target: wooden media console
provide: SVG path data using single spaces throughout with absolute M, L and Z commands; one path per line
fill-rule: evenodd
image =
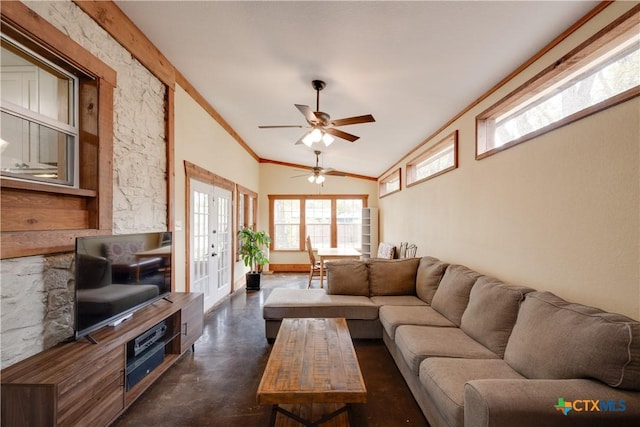
M 203 295 L 199 293 L 171 293 L 166 297 L 134 313 L 133 317 L 114 327 L 105 327 L 92 334 L 95 344 L 86 339 L 60 344 L 17 363 L 1 371 L 1 425 L 16 427 L 89 425 L 94 426 L 109 425 L 121 414 L 163 373 L 177 361 L 180 356 L 190 348 L 201 335 L 203 330 Z M 165 322 L 166 332 L 162 339 L 164 343 L 164 353 L 161 361 L 130 389 L 126 391 L 127 344 L 160 323 Z

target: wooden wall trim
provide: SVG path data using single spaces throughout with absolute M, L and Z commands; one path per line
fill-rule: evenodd
M 230 191 L 234 193 L 236 184 L 232 181 L 215 174 L 202 167 L 185 160 L 184 162 L 185 168 L 186 180 L 193 178 L 204 182 Z
M 260 163 L 265 163 L 272 164 L 300 169 L 306 169 L 304 170 L 310 169 L 310 166 L 291 163 L 268 159 L 260 158 Z M 378 177 L 374 177 L 356 174 L 346 172 L 338 171 L 333 171 L 327 175 L 343 175 L 347 177 L 360 179 L 372 181 L 377 181 Z
M 404 160 L 421 149 L 434 138 L 457 120 L 467 113 L 473 108 L 503 87 L 519 74 L 579 29 L 608 6 L 615 1 L 602 1 L 590 11 L 525 62 L 474 101 L 425 139 L 419 144 L 400 158 L 397 162 L 383 172 L 378 178 L 379 179 L 394 169 L 402 164 Z
M 173 88 L 175 84 L 175 69 L 169 61 L 131 20 L 112 1 L 74 0 L 75 4 L 103 28 L 151 72 L 166 85 Z

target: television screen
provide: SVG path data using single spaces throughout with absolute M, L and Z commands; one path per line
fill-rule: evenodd
M 83 337 L 104 326 L 117 324 L 137 310 L 165 296 L 171 291 L 171 232 L 155 232 L 149 233 L 87 237 L 76 237 L 75 264 L 76 302 L 75 319 L 75 339 Z

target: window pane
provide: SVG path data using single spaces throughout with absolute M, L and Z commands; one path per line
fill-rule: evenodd
M 300 246 L 300 200 L 294 199 L 289 200 L 274 200 L 274 232 L 273 241 L 274 249 L 287 250 L 287 249 L 298 250 Z
M 362 209 L 363 205 L 361 199 L 337 199 L 336 204 L 337 238 L 337 246 L 341 248 L 361 248 L 361 239 Z
M 305 213 L 306 217 L 306 234 L 311 237 L 312 246 L 315 248 L 326 248 L 331 247 L 331 200 L 322 200 L 312 199 L 306 201 Z
M 6 40 L 2 40 L 1 60 L 2 82 L 1 98 L 3 104 L 9 103 L 68 125 L 73 125 L 73 98 L 71 94 L 73 90 L 74 80 L 34 57 L 10 44 Z
M 494 147 L 499 147 L 511 141 L 542 128 L 582 110 L 606 100 L 636 86 L 640 85 L 640 49 L 637 44 L 634 49 L 627 49 L 621 56 L 609 61 L 602 67 L 597 67 L 592 63 L 577 72 L 579 75 L 563 86 L 562 81 L 545 91 L 545 96 L 529 105 L 521 107 L 514 113 L 496 119 Z
M 3 35 L 0 60 L 2 120 L 0 124 L 2 159 L 1 163 L 2 175 L 19 178 L 70 185 L 76 185 L 74 173 L 76 163 L 78 130 L 75 123 L 76 117 L 77 78 L 60 69 Z
M 476 159 L 480 159 L 533 138 L 637 96 L 640 90 L 640 34 L 637 30 L 637 12 L 626 14 L 573 50 L 478 116 L 477 123 Z
M 53 181 L 68 184 L 72 184 L 72 157 L 74 140 L 72 136 L 37 123 L 2 112 L 2 124 L 0 134 L 2 141 L 0 141 L 2 153 L 1 160 L 2 174 L 4 175 L 46 181 Z
M 415 166 L 415 180 L 421 180 L 437 173 L 454 165 L 454 148 L 452 144 L 438 151 L 424 160 L 419 162 Z
M 452 133 L 412 160 L 407 165 L 407 185 L 411 185 L 442 174 L 457 168 L 457 146 L 458 132 L 457 130 Z

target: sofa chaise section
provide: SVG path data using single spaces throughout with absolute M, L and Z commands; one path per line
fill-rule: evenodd
M 271 293 L 263 305 L 263 316 L 265 320 L 266 336 L 269 340 L 275 339 L 283 318 L 331 318 L 344 317 L 347 321 L 350 332 L 353 338 L 381 338 L 381 327 L 378 317 L 378 306 L 367 297 L 356 295 L 335 295 L 327 294 L 324 289 L 298 289 L 276 288 Z

